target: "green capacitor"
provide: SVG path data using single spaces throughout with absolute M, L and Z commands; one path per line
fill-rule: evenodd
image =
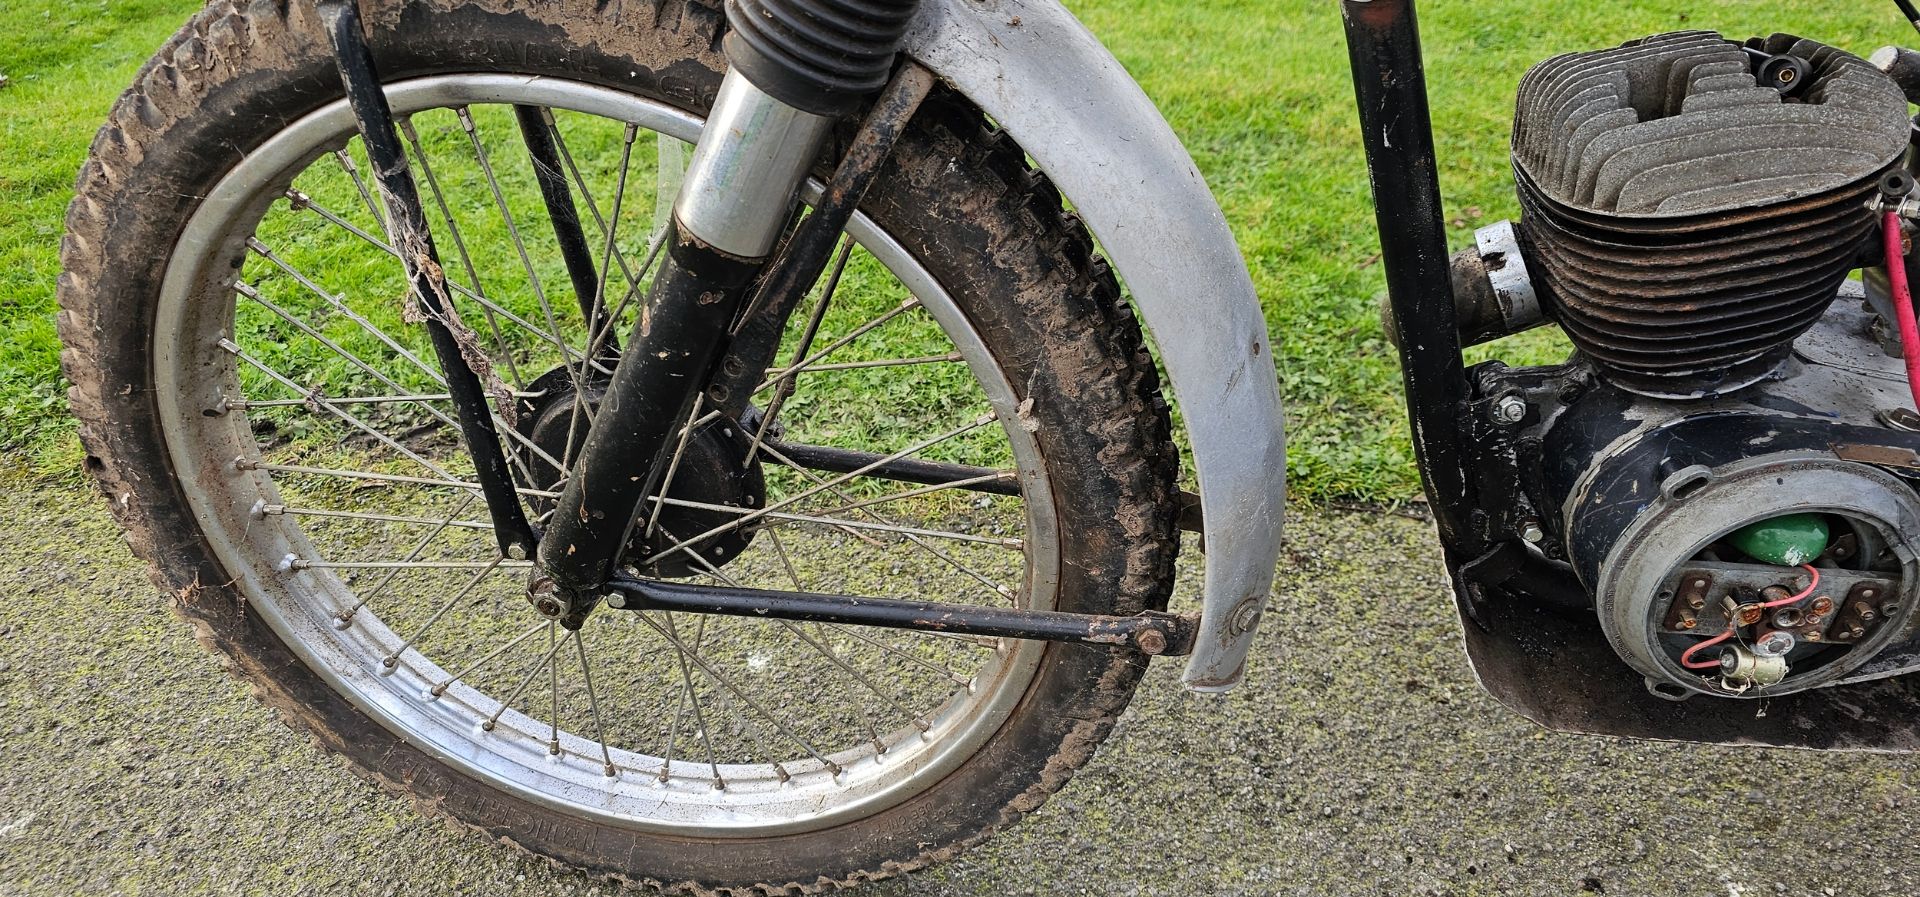
M 1830 540 L 1829 523 L 1824 515 L 1813 513 L 1800 513 L 1777 517 L 1753 523 L 1734 531 L 1728 538 L 1731 543 L 1747 555 L 1762 562 L 1784 566 L 1798 566 L 1810 563 L 1825 552 Z

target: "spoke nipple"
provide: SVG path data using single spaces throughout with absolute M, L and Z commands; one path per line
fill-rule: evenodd
M 493 719 L 489 719 L 482 722 L 480 725 L 481 730 L 485 732 L 492 732 L 494 729 L 496 724 Z
M 353 618 L 352 614 L 344 612 L 335 616 L 333 623 L 333 627 L 337 630 L 343 631 L 351 627 Z
M 548 753 L 553 756 L 558 756 L 561 752 L 560 743 L 556 740 L 548 742 Z
M 302 562 L 298 555 L 290 553 L 283 556 L 281 560 L 276 566 L 277 571 L 284 574 L 293 572 L 304 568 L 304 562 Z
M 712 788 L 717 791 L 725 791 L 725 784 L 722 778 L 715 777 L 712 782 Z
M 436 698 L 444 695 L 449 684 L 444 682 L 435 685 L 430 690 L 430 695 Z
M 836 763 L 828 760 L 826 767 L 829 771 L 832 777 L 836 779 L 843 775 L 844 769 Z
M 784 783 L 791 781 L 792 776 L 785 768 L 782 764 L 775 763 L 774 768 L 781 782 Z
M 604 767 L 604 773 L 606 778 L 617 778 L 616 768 L 611 764 L 606 764 Z
M 397 664 L 397 655 L 390 655 L 381 659 L 381 663 L 384 668 L 391 670 L 395 668 Z

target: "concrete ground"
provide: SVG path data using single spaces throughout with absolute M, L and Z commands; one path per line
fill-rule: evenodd
M 1299 514 L 1284 567 L 1284 601 L 1263 633 L 1247 684 L 1227 698 L 1199 698 L 1177 689 L 1175 665 L 1157 665 L 1112 741 L 1063 793 L 1020 826 L 945 867 L 864 889 L 868 895 L 1505 895 L 1910 895 L 1920 892 L 1918 760 L 1630 743 L 1544 732 L 1499 707 L 1476 687 L 1466 666 L 1427 526 L 1388 516 L 1327 512 Z M 12 499 L 0 527 L 0 580 L 8 584 L 0 617 L 0 895 L 257 893 L 580 895 L 616 891 L 448 829 L 367 786 L 269 716 L 203 654 L 149 586 L 94 497 L 80 488 L 0 482 Z

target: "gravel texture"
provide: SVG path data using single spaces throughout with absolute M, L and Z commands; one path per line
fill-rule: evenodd
M 1391 516 L 1301 511 L 1292 526 L 1281 603 L 1263 633 L 1247 684 L 1226 698 L 1192 696 L 1177 688 L 1174 664 L 1157 665 L 1107 748 L 1064 792 L 1023 824 L 957 861 L 910 878 L 866 887 L 866 895 L 1358 894 L 1905 895 L 1920 892 L 1920 865 L 1908 856 L 1920 830 L 1915 759 L 1637 743 L 1546 733 L 1499 707 L 1472 682 L 1427 526 Z M 0 479 L 13 504 L 0 527 L 0 575 L 9 585 L 0 643 L 0 895 L 157 893 L 580 895 L 618 891 L 429 821 L 357 779 L 256 706 L 167 612 L 94 498 L 75 486 Z

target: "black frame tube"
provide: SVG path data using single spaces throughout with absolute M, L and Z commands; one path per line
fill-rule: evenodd
M 532 557 L 538 542 L 516 494 L 511 468 L 502 448 L 483 384 L 465 360 L 459 342 L 446 322 L 456 320 L 449 306 L 450 298 L 422 204 L 366 39 L 354 0 L 332 0 L 319 6 L 328 27 L 336 64 L 387 210 L 388 225 L 395 249 L 402 253 L 414 290 L 427 319 L 426 324 L 482 488 L 499 549 L 505 557 Z
M 1470 393 L 1458 334 L 1447 243 L 1414 2 L 1410 0 L 1342 0 L 1342 10 L 1388 288 L 1418 463 L 1442 541 L 1449 549 L 1469 555 L 1481 554 L 1487 540 L 1470 525 L 1478 494 L 1461 421 Z
M 557 148 L 540 107 L 515 105 L 514 111 L 556 239 L 584 320 L 589 322 L 590 340 L 599 340 L 609 324 L 600 297 L 600 281 Z M 607 355 L 618 357 L 618 344 L 609 344 L 604 351 Z
M 857 625 L 991 637 L 1016 638 L 1106 646 L 1129 646 L 1151 655 L 1176 656 L 1191 652 L 1198 624 L 1194 618 L 1152 611 L 1126 617 L 945 604 L 930 602 L 699 585 L 621 577 L 609 582 L 608 606 L 618 609 L 674 611 L 794 621 Z

